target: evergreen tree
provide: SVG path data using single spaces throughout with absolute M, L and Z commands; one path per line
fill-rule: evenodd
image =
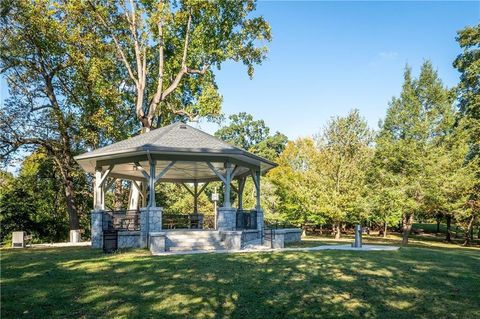
M 457 88 L 459 106 L 458 123 L 458 128 L 468 131 L 470 149 L 467 157 L 467 161 L 472 161 L 477 163 L 477 182 L 469 197 L 467 206 L 471 213 L 467 223 L 467 233 L 469 232 L 476 218 L 480 217 L 480 181 L 480 151 L 480 23 L 475 26 L 468 27 L 458 32 L 457 40 L 463 51 L 456 59 L 453 65 L 457 68 L 460 73 L 460 82 Z M 466 235 L 466 244 L 471 239 Z
M 425 198 L 429 196 L 436 196 L 431 190 L 427 171 L 439 169 L 432 158 L 442 150 L 438 146 L 451 131 L 454 118 L 453 101 L 451 91 L 445 88 L 430 62 L 426 61 L 422 66 L 418 79 L 412 79 L 411 70 L 407 67 L 404 76 L 404 82 L 400 98 L 393 98 L 377 139 L 377 147 L 374 162 L 375 179 L 386 189 L 394 193 L 396 197 L 400 199 L 399 208 L 402 212 L 403 236 L 403 244 L 407 244 L 415 214 L 423 211 L 425 207 Z

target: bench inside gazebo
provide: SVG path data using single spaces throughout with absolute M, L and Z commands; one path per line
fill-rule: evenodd
M 273 162 L 231 145 L 202 131 L 182 123 L 175 123 L 93 151 L 80 155 L 75 158 L 83 169 L 95 175 L 94 194 L 94 208 L 91 214 L 91 239 L 93 248 L 149 248 L 154 252 L 206 249 L 240 249 L 250 243 L 261 243 L 265 235 L 263 213 L 260 203 L 261 175 L 277 165 Z M 160 182 L 182 183 L 189 190 L 194 200 L 194 213 L 184 216 L 184 229 L 168 229 L 168 218 L 163 219 L 163 207 L 157 207 L 155 197 L 155 185 Z M 207 231 L 202 214 L 198 214 L 198 197 L 204 190 L 208 183 L 219 180 L 223 185 L 223 203 L 218 207 L 214 224 Z M 112 212 L 105 209 L 105 191 L 109 186 L 106 181 L 113 183 L 116 179 L 131 180 L 132 190 L 127 209 L 121 212 Z M 250 210 L 243 210 L 243 191 L 247 177 L 252 179 L 256 189 L 256 206 Z M 237 207 L 232 207 L 231 198 L 232 189 L 237 193 Z

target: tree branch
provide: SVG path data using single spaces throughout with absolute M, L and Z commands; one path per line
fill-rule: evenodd
M 136 17 L 136 13 L 135 4 L 133 0 L 130 0 L 130 4 L 132 12 L 131 15 L 131 23 L 129 19 L 128 18 L 129 24 L 129 26 L 133 36 L 136 61 L 137 65 L 138 79 L 141 86 L 144 87 L 145 83 L 143 79 L 145 78 L 145 74 L 143 72 L 144 69 L 142 63 L 141 51 L 139 47 L 137 29 L 136 24 L 137 22 Z M 128 14 L 126 10 L 126 14 L 128 17 Z
M 164 48 L 163 39 L 163 28 L 161 18 L 158 23 L 159 35 L 159 74 L 158 79 L 157 90 L 149 106 L 148 117 L 151 118 L 153 117 L 156 111 L 158 104 L 177 88 L 180 82 L 184 75 L 188 73 L 188 70 L 186 66 L 186 61 L 188 49 L 189 41 L 189 36 L 191 27 L 192 13 L 190 8 L 185 34 L 185 38 L 182 59 L 181 64 L 181 68 L 174 80 L 171 84 L 166 90 L 162 92 L 163 84 L 163 67 L 164 59 L 163 52 Z
M 104 27 L 107 29 L 115 44 L 116 49 L 120 56 L 122 61 L 127 69 L 128 72 L 130 77 L 135 83 L 138 89 L 139 85 L 139 81 L 135 76 L 123 50 L 118 40 L 113 31 L 110 27 L 106 21 L 97 11 L 95 7 L 91 1 L 87 0 L 88 3 Z
M 187 23 L 185 38 L 184 47 L 181 66 L 182 68 L 182 69 L 186 67 L 186 60 L 188 48 L 189 41 L 190 25 L 191 27 L 192 12 L 190 8 L 189 12 L 189 15 Z

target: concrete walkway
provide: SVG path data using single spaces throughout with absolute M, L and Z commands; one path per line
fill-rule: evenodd
M 397 251 L 400 247 L 395 246 L 377 245 L 364 245 L 360 248 L 354 248 L 349 244 L 344 245 L 324 245 L 313 247 L 300 247 L 278 248 L 274 249 L 263 246 L 259 246 L 255 248 L 244 249 L 240 250 L 205 250 L 183 251 L 169 252 L 154 254 L 156 256 L 178 255 L 193 254 L 218 253 L 238 253 L 261 252 L 274 252 L 297 251 L 307 251 L 330 250 L 337 250 L 360 251 Z
M 33 244 L 27 247 L 39 248 L 43 248 L 62 247 L 70 247 L 87 246 L 91 246 L 91 242 L 89 241 L 85 242 L 71 243 L 70 242 L 58 243 L 51 243 Z

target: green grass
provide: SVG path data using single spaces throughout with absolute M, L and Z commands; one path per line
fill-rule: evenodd
M 409 237 L 409 247 L 432 248 L 469 248 L 467 247 L 463 247 L 464 240 L 452 238 L 452 242 L 446 243 L 444 235 L 433 234 L 411 235 Z M 335 240 L 331 235 L 315 236 L 305 236 L 301 242 L 287 244 L 287 247 L 313 247 L 321 245 L 342 244 L 351 244 L 354 240 L 354 235 L 350 234 L 344 235 L 343 233 L 341 239 Z M 386 239 L 381 236 L 375 235 L 363 235 L 363 244 L 389 245 L 402 246 L 402 239 L 401 234 L 395 233 L 390 233 Z M 472 248 L 480 248 L 480 241 L 476 236 L 471 245 Z
M 377 252 L 329 251 L 186 255 L 153 257 L 143 250 L 107 255 L 87 247 L 72 248 L 8 250 L 1 250 L 1 318 L 97 318 L 101 317 L 174 318 L 423 318 L 477 318 L 480 307 L 480 250 L 472 248 L 430 248 L 408 247 L 395 252 Z

